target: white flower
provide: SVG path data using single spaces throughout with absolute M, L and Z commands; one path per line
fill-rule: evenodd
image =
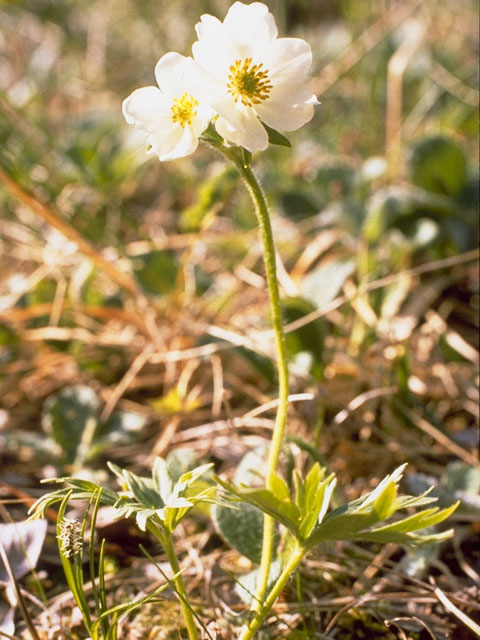
M 198 145 L 198 139 L 207 126 L 212 116 L 212 109 L 206 104 L 201 102 L 192 93 L 193 79 L 195 75 L 195 64 L 191 58 L 187 58 L 175 52 L 171 52 L 164 55 L 158 62 L 155 68 L 155 77 L 160 88 L 149 86 L 136 90 L 123 102 L 122 111 L 127 122 L 148 133 L 147 141 L 152 151 L 163 161 L 184 157 L 194 152 Z
M 252 152 L 265 149 L 268 145 L 268 135 L 260 120 L 276 130 L 291 131 L 299 128 L 313 117 L 314 106 L 318 101 L 307 86 L 308 75 L 312 60 L 311 48 L 306 41 L 296 38 L 277 38 L 277 30 L 273 16 L 265 4 L 258 2 L 247 5 L 236 1 L 229 10 L 223 23 L 213 16 L 205 14 L 196 26 L 198 41 L 193 44 L 193 58 L 205 73 L 198 79 L 198 95 L 210 103 L 218 115 L 215 125 L 218 133 L 228 141 L 242 146 Z

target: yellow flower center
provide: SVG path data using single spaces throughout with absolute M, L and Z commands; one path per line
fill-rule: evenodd
M 174 99 L 171 109 L 173 122 L 178 122 L 183 129 L 187 125 L 191 125 L 193 119 L 197 114 L 196 108 L 199 103 L 193 96 L 185 92 L 180 99 Z
M 268 70 L 262 70 L 262 64 L 252 64 L 252 58 L 247 58 L 243 60 L 237 60 L 229 69 L 228 83 L 227 85 L 229 93 L 233 96 L 236 103 L 239 99 L 246 106 L 250 107 L 267 99 L 273 86 L 270 82 L 268 75 Z

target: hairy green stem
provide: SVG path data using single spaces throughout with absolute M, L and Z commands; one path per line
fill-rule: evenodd
M 272 480 L 276 473 L 284 435 L 287 417 L 289 388 L 287 357 L 281 305 L 278 283 L 276 273 L 276 254 L 270 218 L 264 194 L 245 156 L 240 154 L 238 149 L 233 150 L 223 147 L 217 147 L 223 154 L 234 162 L 246 184 L 254 203 L 263 245 L 263 255 L 269 295 L 271 319 L 274 331 L 279 385 L 279 393 L 277 413 L 269 453 L 266 480 L 266 489 L 272 489 Z M 264 522 L 262 552 L 259 578 L 256 595 L 252 607 L 253 611 L 259 612 L 267 591 L 271 561 L 274 549 L 274 519 L 265 514 Z
M 149 531 L 154 534 L 161 543 L 163 547 L 175 577 L 173 579 L 174 584 L 179 597 L 185 622 L 187 628 L 189 640 L 200 640 L 195 622 L 194 616 L 188 604 L 188 597 L 182 577 L 180 567 L 174 549 L 171 532 L 165 529 L 161 533 L 155 526 L 148 526 Z
M 265 600 L 261 605 L 255 616 L 247 626 L 243 630 L 239 637 L 239 640 L 250 640 L 253 638 L 276 601 L 283 591 L 289 579 L 298 567 L 306 552 L 302 547 L 297 546 L 292 553 L 279 577 Z

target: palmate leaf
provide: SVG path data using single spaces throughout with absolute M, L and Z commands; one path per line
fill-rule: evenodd
M 214 465 L 210 464 L 201 465 L 183 474 L 175 484 L 169 473 L 167 464 L 162 458 L 157 457 L 154 462 L 151 478 L 140 477 L 112 463 L 108 463 L 109 467 L 121 481 L 124 488 L 128 489 L 132 495 L 120 497 L 114 506 L 117 511 L 117 517 L 135 517 L 137 524 L 141 530 L 146 530 L 149 519 L 165 527 L 170 531 L 174 530 L 177 525 L 198 502 L 214 502 L 212 494 L 216 487 L 202 485 L 195 487 L 195 482 Z
M 161 457 L 156 457 L 153 465 L 152 476 L 156 490 L 159 494 L 164 502 L 168 502 L 173 490 L 173 481 L 169 474 L 166 462 Z
M 450 516 L 456 509 L 459 503 L 458 502 L 448 507 L 440 510 L 439 508 L 426 509 L 420 512 L 388 525 L 378 528 L 373 529 L 372 532 L 376 532 L 387 533 L 391 531 L 406 533 L 430 527 L 441 522 Z
M 345 513 L 332 517 L 325 518 L 322 524 L 315 528 L 313 532 L 307 540 L 306 545 L 311 548 L 322 542 L 327 541 L 341 540 L 362 539 L 361 532 L 365 531 L 378 522 L 378 517 L 373 510 L 367 513 Z
M 439 533 L 433 533 L 423 534 L 411 532 L 398 532 L 392 531 L 388 532 L 374 531 L 367 531 L 362 533 L 357 539 L 366 542 L 380 543 L 382 544 L 391 543 L 409 546 L 416 546 L 441 542 L 451 537 L 454 533 L 453 528 Z
M 219 484 L 242 501 L 252 504 L 287 527 L 304 549 L 310 549 L 323 542 L 338 540 L 350 540 L 380 542 L 391 542 L 410 545 L 439 541 L 451 536 L 451 531 L 429 534 L 420 532 L 447 519 L 457 507 L 458 503 L 441 510 L 437 507 L 429 508 L 396 521 L 382 524 L 398 510 L 427 505 L 436 499 L 428 498 L 428 491 L 417 497 L 409 496 L 397 497 L 397 488 L 406 465 L 402 465 L 382 480 L 374 490 L 362 497 L 341 506 L 326 514 L 336 480 L 333 474 L 324 479 L 325 470 L 315 463 L 304 481 L 294 472 L 295 502 L 291 499 L 288 487 L 280 477 L 275 477 L 271 483 L 272 491 L 235 485 L 217 478 Z
M 328 478 L 323 481 L 318 483 L 316 487 L 306 491 L 305 508 L 302 515 L 302 520 L 299 529 L 300 536 L 305 539 L 309 537 L 316 526 L 323 521 L 329 505 L 333 491 L 336 485 L 336 479 L 332 473 Z M 308 486 L 308 477 L 306 483 L 306 489 Z
M 164 507 L 165 503 L 156 487 L 153 479 L 149 478 L 142 478 L 131 472 L 125 469 L 123 471 L 123 477 L 129 489 L 140 504 L 148 508 L 159 509 Z
M 208 464 L 201 465 L 182 474 L 179 480 L 174 487 L 182 486 L 182 490 L 190 486 L 197 481 L 197 480 L 214 466 L 213 463 L 206 463 Z
M 408 496 L 397 498 L 396 487 L 404 467 L 400 467 L 392 474 L 384 479 L 375 490 L 362 499 L 354 501 L 331 512 L 314 531 L 306 543 L 309 548 L 328 540 L 352 540 L 378 542 L 392 542 L 400 544 L 421 544 L 442 540 L 452 535 L 452 530 L 436 534 L 415 533 L 441 522 L 448 518 L 458 507 L 458 503 L 441 510 L 437 507 L 424 510 L 402 519 L 379 526 L 375 525 L 388 518 L 398 510 L 430 503 L 436 499 L 429 498 L 424 494 L 418 497 Z
M 237 486 L 231 483 L 227 482 L 216 476 L 215 480 L 227 491 L 238 497 L 242 501 L 249 503 L 258 508 L 265 513 L 269 515 L 289 529 L 298 538 L 298 525 L 300 517 L 300 511 L 290 498 L 280 500 L 267 489 L 258 489 L 242 486 Z

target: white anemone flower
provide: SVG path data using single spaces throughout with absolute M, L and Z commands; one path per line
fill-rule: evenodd
M 155 67 L 155 75 L 159 88 L 152 86 L 137 89 L 123 102 L 122 109 L 124 117 L 128 123 L 148 133 L 147 141 L 151 152 L 155 153 L 161 161 L 177 159 L 191 154 L 197 149 L 199 137 L 207 127 L 212 116 L 212 111 L 208 104 L 203 103 L 192 93 L 192 89 L 196 66 L 193 60 L 174 52 L 164 54 Z
M 236 1 L 229 10 L 223 23 L 209 14 L 203 15 L 196 27 L 198 39 L 193 46 L 193 58 L 204 72 L 198 84 L 199 95 L 211 104 L 218 116 L 215 123 L 218 133 L 228 141 L 241 146 L 252 152 L 265 149 L 268 145 L 268 134 L 260 121 L 277 130 L 284 131 L 296 130 L 312 118 L 317 100 L 307 86 L 308 76 L 312 61 L 312 53 L 308 43 L 298 38 L 277 38 L 277 29 L 274 18 L 265 4 L 257 2 L 247 5 Z

